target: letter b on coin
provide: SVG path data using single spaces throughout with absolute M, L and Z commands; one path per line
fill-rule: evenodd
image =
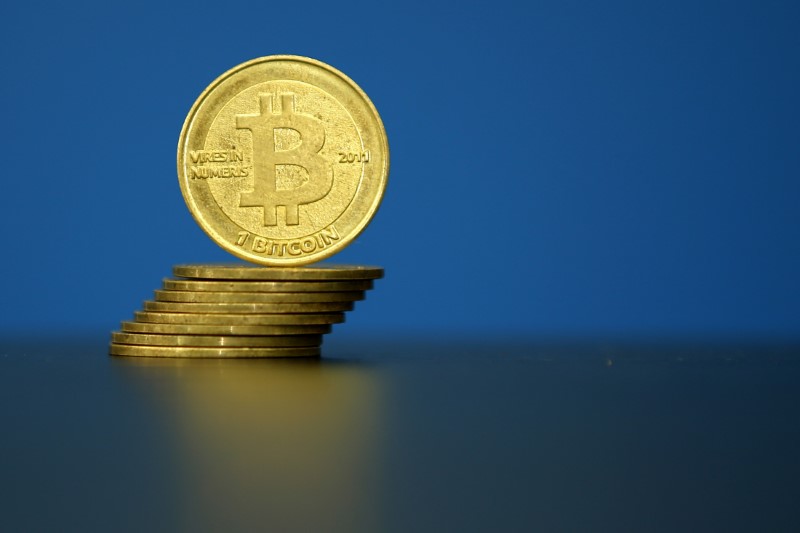
M 236 125 L 237 129 L 249 129 L 252 135 L 253 147 L 253 169 L 254 189 L 240 194 L 240 207 L 263 207 L 264 226 L 277 226 L 277 206 L 284 206 L 286 225 L 299 225 L 299 206 L 320 200 L 330 192 L 333 184 L 333 172 L 329 164 L 319 153 L 325 141 L 325 129 L 321 121 L 312 116 L 296 112 L 294 94 L 280 94 L 281 108 L 276 113 L 275 96 L 264 94 L 259 96 L 260 113 L 256 115 L 236 115 Z M 307 177 L 300 185 L 290 189 L 278 189 L 278 170 L 280 166 L 287 167 L 299 167 L 305 170 Z M 293 130 L 299 134 L 300 143 L 285 149 L 277 141 L 280 130 Z

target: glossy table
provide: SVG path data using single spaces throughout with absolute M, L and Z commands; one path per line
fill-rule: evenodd
M 546 342 L 522 339 L 433 339 L 393 336 L 327 339 L 322 360 L 184 361 L 106 357 L 107 334 L 66 339 L 5 338 L 0 346 L 0 528 L 4 531 L 681 531 L 800 531 L 800 346 L 788 344 L 580 342 Z

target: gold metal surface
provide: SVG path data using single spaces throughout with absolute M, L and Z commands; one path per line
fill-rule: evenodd
M 264 357 L 318 357 L 320 353 L 320 347 L 254 347 L 250 348 L 226 347 L 188 347 L 142 346 L 110 343 L 110 355 L 149 357 L 209 358 L 241 358 Z
M 330 256 L 348 245 L 366 226 L 378 208 L 386 185 L 389 166 L 388 138 L 376 109 L 363 91 L 343 73 L 319 61 L 299 56 L 268 56 L 242 63 L 220 76 L 200 96 L 188 114 L 179 138 L 177 165 L 181 190 L 190 211 L 203 230 L 221 247 L 240 258 L 263 265 L 280 266 L 308 264 Z
M 206 314 L 135 311 L 135 320 L 139 322 L 147 322 L 165 324 L 247 325 L 306 325 L 343 323 L 345 318 L 343 313 L 313 314 Z
M 331 324 L 289 325 L 248 325 L 226 324 L 214 325 L 192 324 L 173 324 L 134 322 L 125 321 L 120 324 L 123 332 L 151 334 L 184 335 L 211 335 L 234 336 L 305 335 L 328 334 L 331 330 Z
M 192 335 L 143 334 L 120 332 L 112 332 L 112 342 L 116 344 L 122 344 L 152 346 L 218 347 L 319 347 L 323 341 L 321 335 L 229 336 Z
M 331 292 L 354 291 L 364 291 L 372 289 L 373 285 L 372 280 L 332 281 L 225 281 L 163 279 L 163 288 L 168 290 L 191 291 L 238 292 Z
M 156 301 L 171 302 L 204 303 L 304 303 L 327 302 L 352 302 L 364 299 L 365 295 L 363 291 L 345 292 L 295 293 L 260 293 L 238 292 L 186 291 L 155 290 L 155 297 Z
M 342 312 L 352 310 L 354 302 L 322 302 L 300 303 L 196 303 L 174 302 L 144 301 L 144 311 L 216 314 L 236 314 L 240 313 L 259 314 L 292 313 L 292 314 Z
M 382 278 L 384 273 L 383 268 L 374 266 L 323 264 L 306 267 L 268 268 L 238 263 L 229 264 L 222 263 L 218 264 L 205 264 L 177 265 L 173 267 L 173 274 L 178 277 L 203 279 L 208 280 L 275 281 L 295 281 L 372 280 Z
M 389 155 L 385 130 L 376 109 L 360 88 L 345 75 L 320 61 L 296 56 L 270 56 L 243 63 L 220 76 L 202 93 L 189 112 L 180 135 L 177 158 L 180 188 L 189 210 L 204 231 L 222 248 L 259 266 L 241 264 L 179 265 L 172 270 L 180 279 L 165 279 L 161 290 L 136 313 L 134 322 L 122 322 L 122 332 L 112 332 L 111 354 L 162 357 L 222 357 L 319 356 L 320 337 L 308 348 L 309 336 L 329 333 L 332 324 L 344 322 L 344 315 L 384 273 L 381 267 L 341 265 L 300 266 L 326 258 L 349 244 L 365 228 L 380 205 L 388 177 Z

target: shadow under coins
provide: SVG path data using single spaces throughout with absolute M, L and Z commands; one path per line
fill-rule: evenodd
M 354 362 L 313 359 L 283 360 L 184 360 L 129 358 L 113 358 L 112 368 L 146 400 L 152 416 L 160 418 L 174 452 L 175 519 L 183 531 L 230 530 L 250 530 L 367 531 L 380 529 L 379 452 L 381 448 L 381 390 L 370 365 Z

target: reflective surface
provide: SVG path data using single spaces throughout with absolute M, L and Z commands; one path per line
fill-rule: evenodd
M 373 338 L 350 342 L 334 338 L 323 348 L 324 359 L 305 361 L 185 361 L 108 358 L 107 337 L 83 339 L 4 339 L 0 349 L 0 530 L 317 531 L 727 530 L 796 530 L 800 522 L 798 507 L 800 468 L 800 350 L 797 346 L 597 343 L 470 342 Z

